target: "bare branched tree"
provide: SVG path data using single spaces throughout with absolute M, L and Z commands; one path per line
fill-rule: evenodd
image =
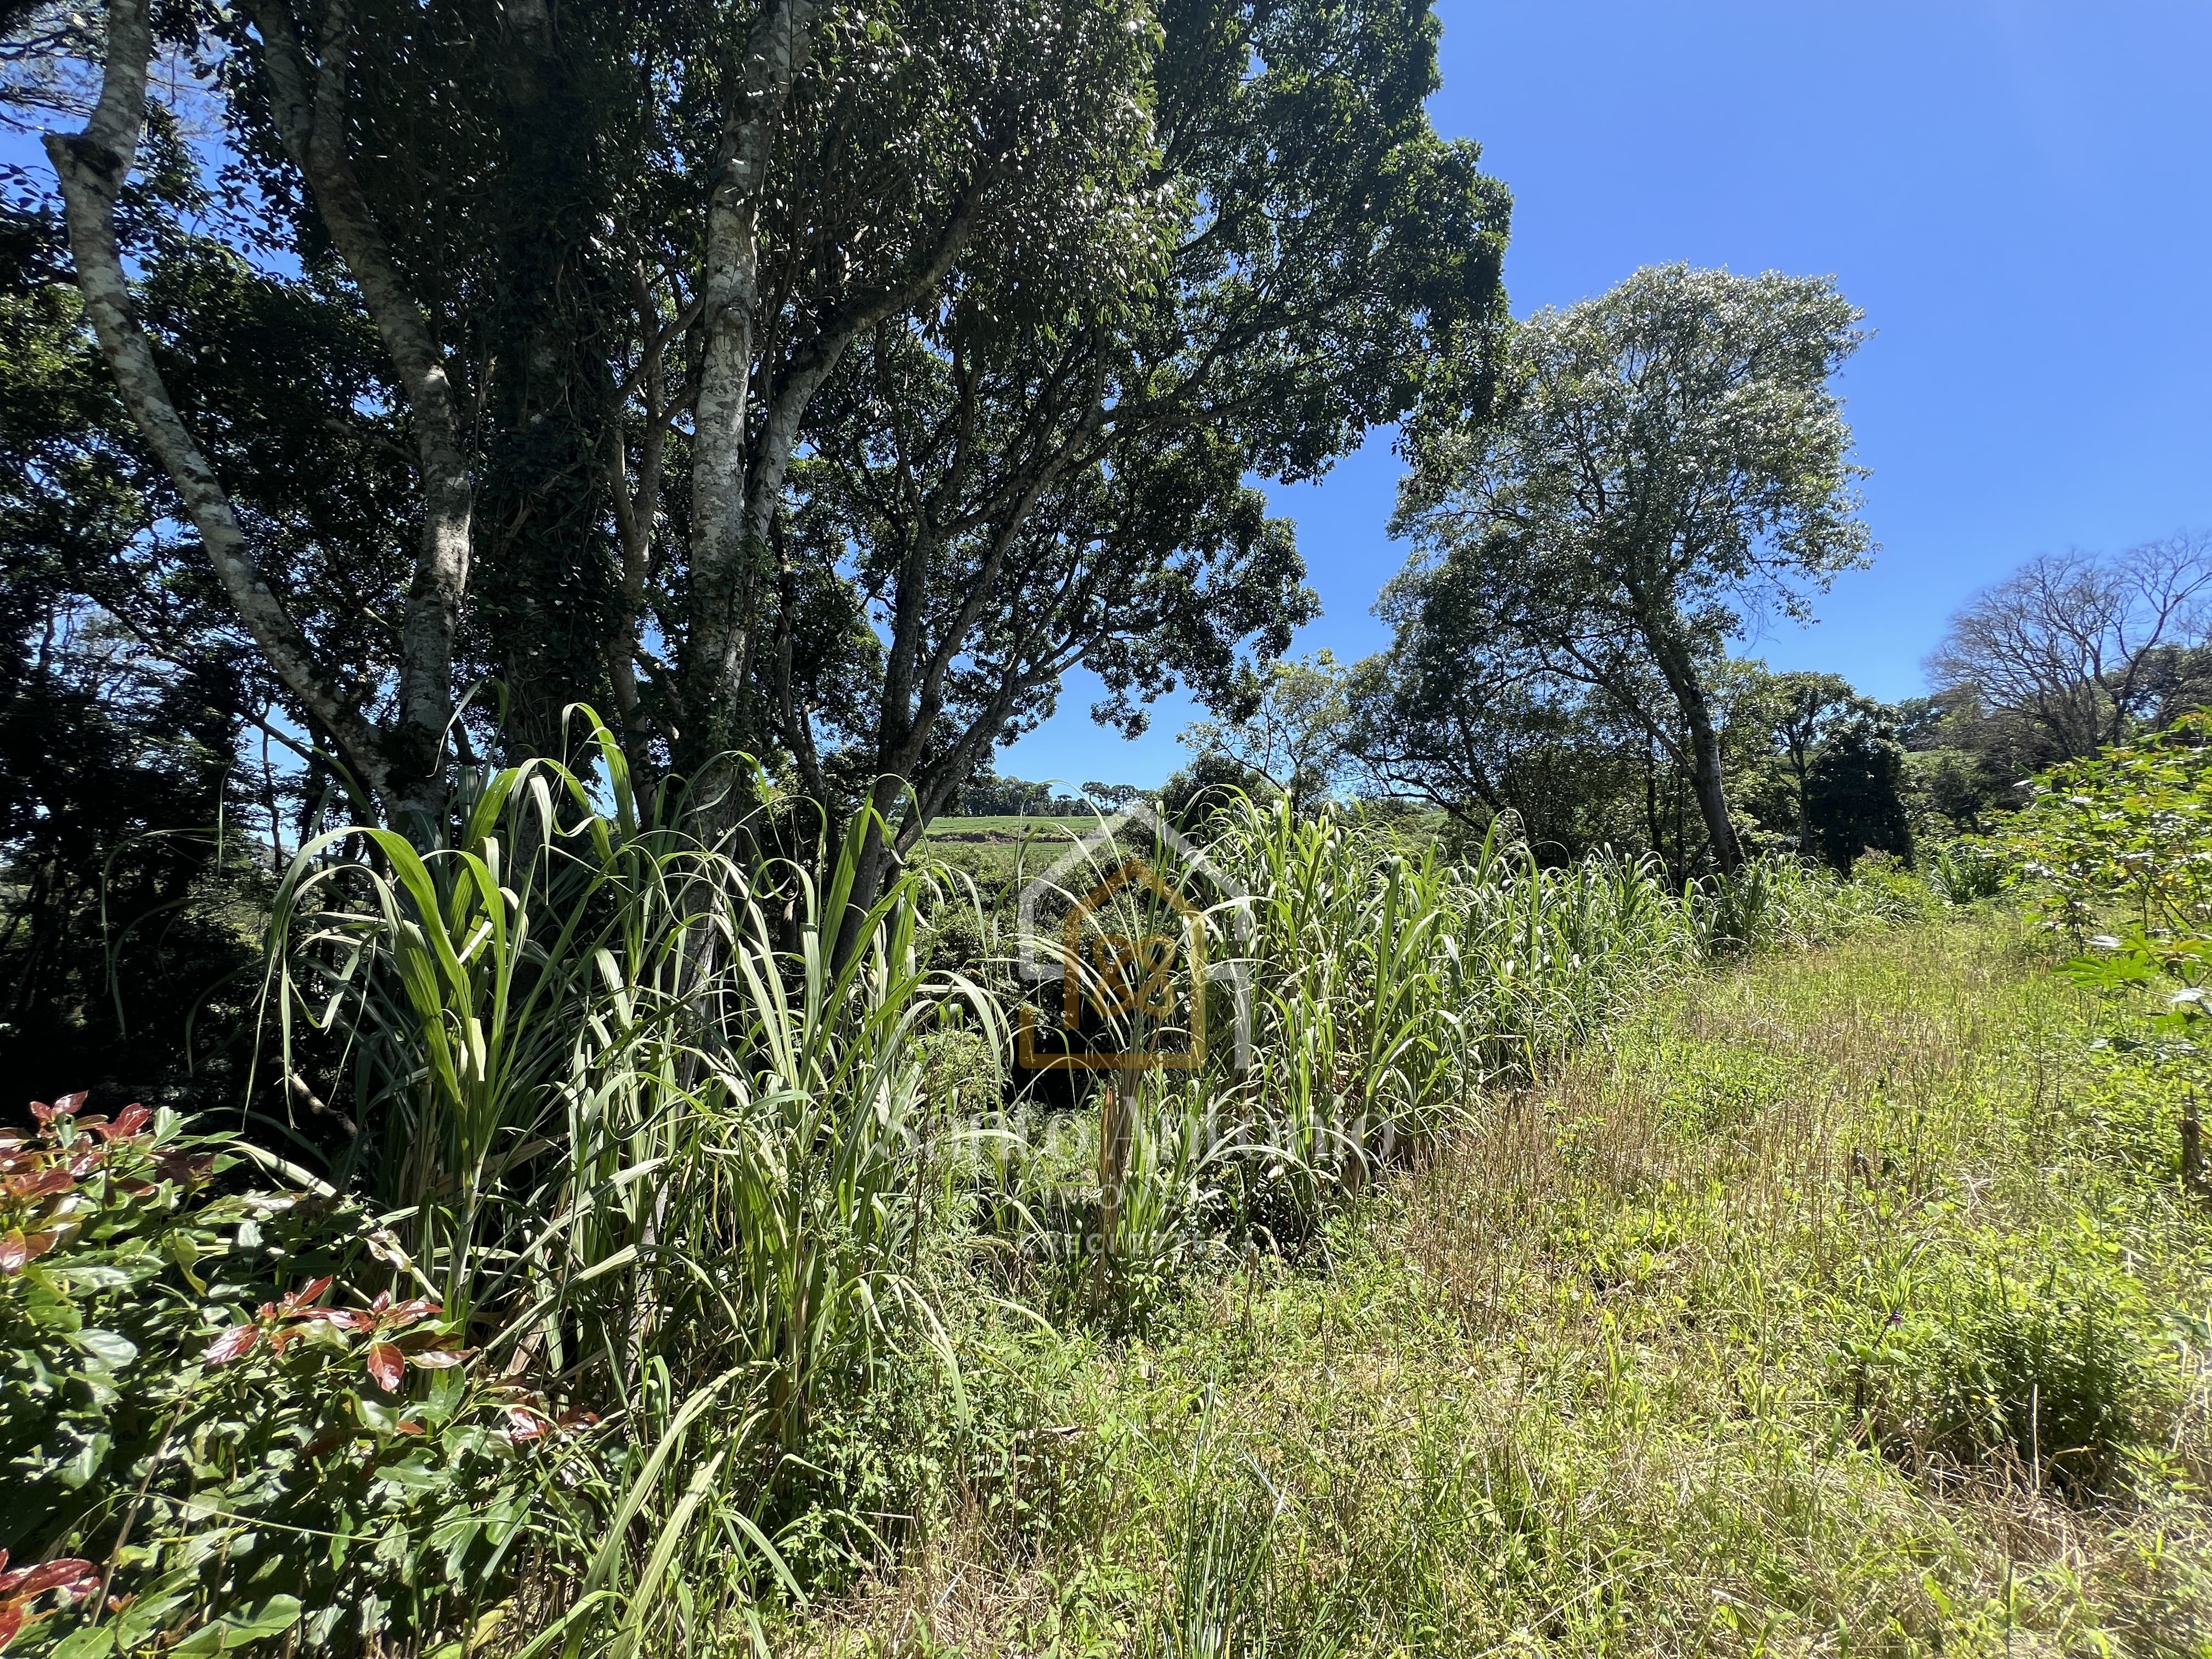
M 1956 615 L 1926 668 L 1938 690 L 1970 690 L 1985 712 L 2022 717 L 2045 731 L 2067 759 L 2122 740 L 2157 701 L 2165 679 L 2160 670 L 2174 648 L 2200 647 L 2212 627 L 2212 532 L 2180 532 L 2109 556 L 2078 551 L 2039 556 L 2012 577 L 1984 591 Z

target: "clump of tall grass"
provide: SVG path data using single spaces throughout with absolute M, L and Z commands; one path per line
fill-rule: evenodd
M 2117 1482 L 2134 1454 L 2156 1441 L 2178 1403 L 2179 1382 L 2141 1285 L 2095 1227 L 2078 1218 L 2072 1231 L 2034 1239 L 2032 1251 L 2002 1236 L 1974 1239 L 1975 1251 L 1946 1250 L 1914 1262 L 1891 1292 L 1898 1303 L 1880 1330 L 1847 1337 L 1838 1352 L 1867 1436 L 1909 1463 L 1967 1468 L 1996 1459 L 2035 1487 L 2052 1487 L 2079 1501 Z
M 1908 923 L 1925 918 L 1940 896 L 1886 855 L 1869 854 L 1860 859 L 1850 880 L 1800 858 L 1776 855 L 1752 860 L 1733 876 L 1715 873 L 1694 885 L 1691 907 L 1702 955 L 1723 957 L 1774 949 L 1801 949 L 1846 939 L 1868 929 Z
M 347 1076 L 313 1080 L 362 1126 L 333 1173 L 372 1192 L 410 1260 L 479 1352 L 477 1364 L 597 1418 L 566 1533 L 540 1538 L 540 1559 L 564 1562 L 561 1639 L 623 1652 L 724 1638 L 717 1623 L 784 1570 L 769 1534 L 805 1483 L 800 1452 L 810 1417 L 824 1394 L 863 1386 L 888 1343 L 950 1355 L 912 1269 L 930 1222 L 925 1051 L 916 1036 L 949 997 L 994 1034 L 996 1006 L 960 976 L 923 970 L 915 878 L 897 879 L 865 914 L 852 910 L 860 823 L 822 877 L 790 862 L 751 864 L 641 815 L 618 749 L 603 732 L 596 776 L 539 760 L 482 778 L 452 843 L 422 851 L 387 830 L 355 830 L 304 847 L 278 895 L 273 992 L 288 1067 L 309 1026 L 344 1046 Z
M 1995 897 L 2014 884 L 2017 873 L 2009 860 L 1996 848 L 1978 837 L 1963 836 L 1940 846 L 1926 862 L 1926 880 L 1930 890 L 1948 904 L 1965 905 Z
M 1176 1262 L 1204 1255 L 1203 1243 L 1290 1247 L 1315 1234 L 1330 1212 L 1418 1147 L 1470 1119 L 1493 1084 L 1529 1077 L 1699 959 L 1698 898 L 1672 890 L 1655 864 L 1613 856 L 1551 870 L 1494 833 L 1464 865 L 1406 849 L 1386 829 L 1342 811 L 1299 817 L 1284 805 L 1232 799 L 1212 823 L 1207 854 L 1237 897 L 1206 893 L 1207 957 L 1224 982 L 1211 991 L 1213 1041 L 1197 1070 L 1128 1075 L 1115 1085 L 1130 1123 L 1121 1158 L 1101 1146 L 1097 1195 L 1088 1211 L 1064 1201 L 1068 1174 L 1087 1179 L 1080 1162 L 1056 1173 L 1060 1202 L 1036 1194 L 1009 1210 L 1026 1220 L 1049 1214 L 1097 1218 L 1103 1230 L 1091 1243 L 1060 1237 L 1045 1253 L 1124 1287 L 1163 1282 Z M 1249 1056 L 1225 1039 L 1228 985 L 1242 992 L 1251 1023 Z M 1131 848 L 1101 846 L 1093 855 L 1101 874 L 1119 866 Z

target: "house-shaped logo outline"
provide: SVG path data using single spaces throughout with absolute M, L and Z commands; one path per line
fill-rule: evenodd
M 1020 1060 L 1025 1069 L 1133 1069 L 1155 1066 L 1194 1067 L 1200 1062 L 1206 1038 L 1204 984 L 1225 981 L 1232 987 L 1237 1070 L 1249 1071 L 1253 1061 L 1249 961 L 1242 956 L 1209 963 L 1204 943 L 1208 916 L 1225 914 L 1228 932 L 1239 948 L 1249 947 L 1255 930 L 1251 894 L 1143 801 L 1138 800 L 1078 838 L 1056 861 L 1024 886 L 1018 900 L 1017 973 L 1032 984 L 1071 980 L 1066 966 L 1081 921 L 1133 880 L 1139 880 L 1175 909 L 1190 933 L 1194 975 L 1192 1049 L 1188 1054 L 1035 1054 L 1035 1011 L 1024 1004 L 1018 1018 Z M 1190 878 L 1201 878 L 1223 896 L 1219 903 L 1203 911 L 1164 879 L 1147 860 L 1133 855 L 1118 860 L 1114 871 L 1075 900 L 1062 924 L 1063 951 L 1059 960 L 1041 960 L 1036 952 L 1039 902 L 1048 896 L 1068 896 L 1061 881 L 1083 866 L 1097 868 L 1099 848 L 1120 849 L 1120 836 L 1131 824 L 1141 825 L 1158 846 L 1171 849 Z M 1063 994 L 1067 1004 L 1076 1003 L 1080 993 L 1070 981 Z

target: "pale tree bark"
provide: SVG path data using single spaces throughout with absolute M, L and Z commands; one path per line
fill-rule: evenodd
M 746 591 L 753 560 L 747 557 L 749 428 L 759 297 L 761 214 L 778 126 L 793 85 L 810 56 L 822 0 L 768 0 L 747 40 L 739 90 L 727 112 L 708 208 L 704 266 L 700 287 L 702 348 L 692 410 L 690 656 L 679 705 L 683 751 L 696 765 L 727 745 L 751 641 Z
M 386 811 L 395 806 L 392 771 L 380 732 L 360 708 L 361 692 L 319 674 L 308 640 L 255 563 L 232 501 L 208 459 L 186 428 L 159 370 L 131 299 L 115 228 L 115 202 L 131 172 L 143 131 L 147 73 L 152 46 L 148 0 L 118 0 L 107 15 L 108 48 L 100 100 L 86 128 L 76 135 L 46 134 L 44 143 L 58 177 L 77 282 L 102 353 L 127 407 L 177 490 L 231 604 L 278 679 L 338 745 L 349 769 Z
M 428 319 L 404 284 L 345 151 L 347 59 L 353 29 L 347 0 L 328 0 L 315 64 L 308 64 L 284 0 L 258 0 L 252 13 L 262 40 L 273 112 L 288 155 L 304 176 L 410 402 L 424 519 L 401 632 L 392 782 L 402 813 L 433 823 L 444 805 L 443 749 L 454 711 L 453 678 L 454 645 L 468 580 L 475 485 L 454 391 Z
M 796 343 L 768 339 L 760 313 L 761 216 L 776 133 L 793 83 L 807 65 L 822 0 L 770 0 L 748 39 L 741 94 L 730 111 L 709 206 L 702 301 L 702 350 L 694 398 L 688 640 L 677 712 L 684 727 L 672 746 L 695 787 L 695 816 L 710 835 L 735 827 L 734 776 L 722 764 L 730 752 L 758 737 L 745 707 L 765 599 L 775 578 L 770 532 L 782 499 L 791 458 L 810 405 L 854 338 L 940 286 L 969 243 L 1002 161 L 988 152 L 949 206 L 933 236 L 902 276 L 848 296 Z

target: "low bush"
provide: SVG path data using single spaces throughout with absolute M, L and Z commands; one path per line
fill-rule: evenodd
M 0 1138 L 8 1192 L 0 1255 L 0 1444 L 9 1482 L 5 1541 L 13 1553 L 87 1559 L 97 1568 L 97 1590 L 18 1638 L 20 1650 L 83 1659 L 190 1638 L 177 1652 L 207 1652 L 276 1636 L 316 1647 L 412 1644 L 434 1629 L 464 1628 L 510 1575 L 526 1519 L 544 1527 L 544 1445 L 559 1433 L 542 1400 L 478 1376 L 434 1298 L 416 1294 L 407 1264 L 360 1206 L 323 1191 L 259 1190 L 247 1178 L 277 1172 L 229 1134 L 196 1133 L 173 1113 L 130 1106 L 112 1120 L 81 1112 L 82 1096 L 34 1107 L 36 1133 Z
M 2010 860 L 1991 843 L 1976 837 L 1961 837 L 1941 845 L 1928 860 L 1925 878 L 1929 889 L 1949 905 L 1966 905 L 1993 898 L 2013 884 L 2016 873 Z
M 1850 886 L 1861 895 L 1869 910 L 1885 925 L 1909 925 L 1927 920 L 1939 911 L 1944 900 L 1924 881 L 1893 854 L 1872 853 L 1863 855 L 1854 866 Z

